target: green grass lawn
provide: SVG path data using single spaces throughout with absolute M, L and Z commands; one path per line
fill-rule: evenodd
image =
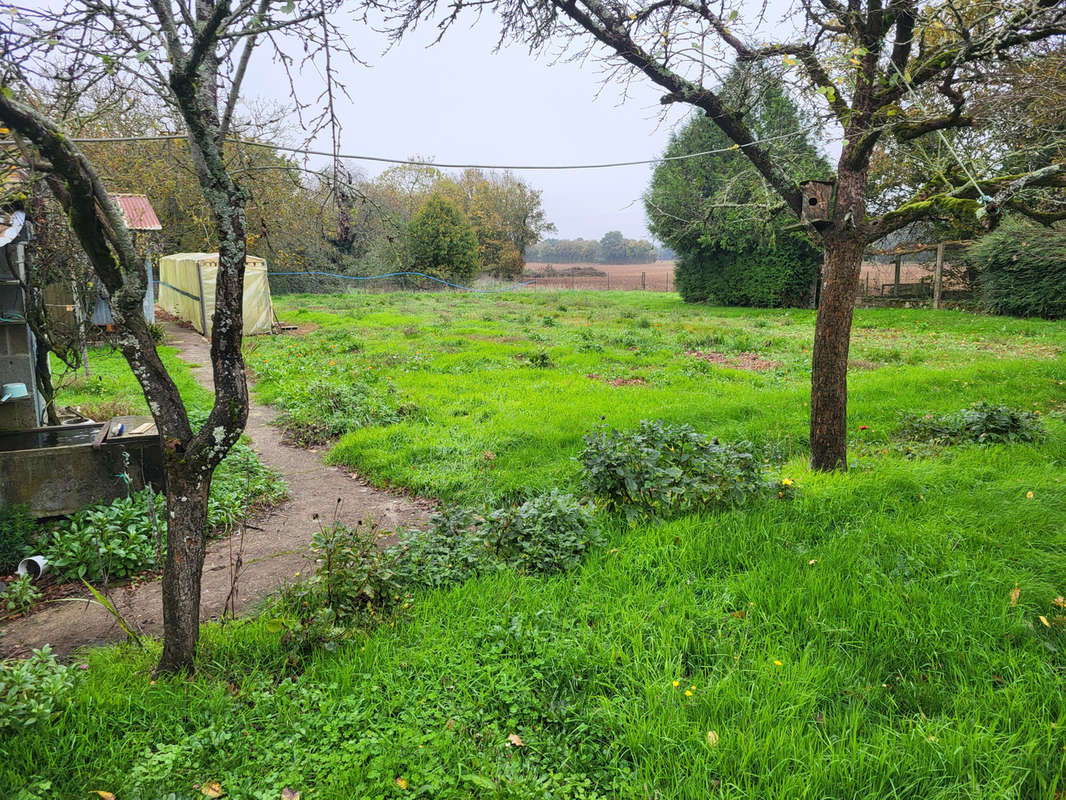
M 247 354 L 262 400 L 287 404 L 297 425 L 327 414 L 329 401 L 308 386 L 347 386 L 355 399 L 334 416 L 369 423 L 344 434 L 328 456 L 377 480 L 480 509 L 557 487 L 578 492 L 581 435 L 600 421 L 626 428 L 647 417 L 686 423 L 725 440 L 752 440 L 774 474 L 795 480 L 796 498 L 645 526 L 607 522 L 608 544 L 571 573 L 545 579 L 504 572 L 417 597 L 411 609 L 337 650 L 295 657 L 266 616 L 205 628 L 196 680 L 149 679 L 157 653 L 114 648 L 88 652 L 70 705 L 51 723 L 0 739 L 0 784 L 34 797 L 82 797 L 99 788 L 124 799 L 203 796 L 194 786 L 218 780 L 231 798 L 278 798 L 287 786 L 310 798 L 1056 798 L 1066 790 L 1066 636 L 1057 597 L 1066 593 L 1065 325 L 916 310 L 857 311 L 849 423 L 854 468 L 847 474 L 817 475 L 805 469 L 811 312 L 689 308 L 670 295 L 562 293 L 490 296 L 443 294 L 277 298 L 281 318 L 301 326 L 301 335 L 255 340 Z M 951 447 L 908 459 L 891 439 L 901 411 L 955 412 L 981 399 L 1043 413 L 1048 435 L 1040 444 Z M 686 353 L 754 354 L 775 364 L 761 372 L 730 370 Z

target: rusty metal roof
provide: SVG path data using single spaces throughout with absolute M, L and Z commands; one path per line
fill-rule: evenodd
M 131 194 L 115 194 L 110 195 L 125 217 L 127 227 L 131 230 L 141 231 L 156 230 L 162 230 L 162 226 L 147 196 Z

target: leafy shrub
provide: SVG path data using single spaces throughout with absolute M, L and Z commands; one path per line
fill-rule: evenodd
M 380 547 L 380 540 L 385 536 L 372 525 L 365 526 L 360 522 L 355 528 L 337 522 L 321 528 L 312 538 L 311 548 L 317 557 L 319 565 L 313 582 L 318 586 L 325 607 L 333 610 L 337 617 L 361 617 L 390 611 L 400 599 L 403 589 L 391 566 L 396 557 Z
M 524 571 L 543 573 L 555 573 L 575 568 L 589 549 L 602 543 L 602 538 L 592 514 L 569 494 L 562 494 L 553 489 L 550 493 L 534 497 L 516 508 L 497 509 L 489 515 L 482 536 L 498 557 Z
M 35 650 L 29 659 L 0 662 L 0 731 L 16 731 L 49 720 L 67 700 L 73 688 L 74 680 L 71 669 L 58 663 L 47 645 L 39 650 Z
M 1044 435 L 1044 427 L 1038 415 L 1004 406 L 979 402 L 968 408 L 957 412 L 941 415 L 905 415 L 897 433 L 900 439 L 946 445 L 970 442 L 979 444 L 994 443 L 1032 442 L 1040 440 Z
M 402 535 L 400 541 L 388 549 L 393 572 L 398 581 L 408 588 L 436 588 L 457 584 L 467 579 L 491 572 L 499 566 L 479 531 L 484 519 L 468 509 L 457 508 L 436 514 L 431 519 L 431 524 L 426 531 L 410 531 Z
M 391 388 L 360 381 L 339 382 L 329 379 L 318 379 L 302 385 L 290 385 L 288 393 L 279 401 L 283 410 L 278 416 L 276 422 L 297 445 L 308 446 L 322 444 L 360 427 L 393 424 L 401 419 L 403 412 L 392 405 L 390 398 Z
M 1066 233 L 1055 229 L 1015 224 L 1005 224 L 996 231 L 985 235 L 968 248 L 965 258 L 967 265 L 977 272 L 977 278 L 988 309 L 994 313 L 1021 316 L 1037 316 L 1055 319 L 1066 317 Z
M 156 545 L 147 510 L 148 494 L 142 492 L 105 504 L 98 504 L 77 512 L 48 534 L 43 554 L 58 579 L 69 580 L 81 578 L 94 582 L 109 578 L 128 577 L 156 566 Z M 162 530 L 165 518 L 165 498 L 161 495 L 155 495 L 156 513 Z
M 59 580 L 86 579 L 90 581 L 127 577 L 161 566 L 156 557 L 157 550 L 165 547 L 166 523 L 164 494 L 155 494 L 154 498 L 158 535 L 149 512 L 149 496 L 146 490 L 112 502 L 93 505 L 76 513 L 53 528 L 42 539 L 43 552 L 53 572 Z M 277 502 L 285 496 L 285 485 L 279 474 L 263 465 L 250 447 L 242 442 L 235 445 L 213 475 L 207 518 L 209 531 L 224 535 L 257 504 Z
M 21 613 L 27 611 L 41 599 L 42 593 L 32 583 L 30 575 L 21 575 L 7 585 L 0 595 L 0 601 L 7 612 Z
M 555 367 L 555 363 L 550 354 L 544 350 L 531 353 L 526 355 L 526 362 L 530 367 L 547 369 Z
M 698 433 L 690 426 L 643 420 L 636 430 L 622 431 L 601 426 L 584 437 L 585 447 L 578 458 L 584 468 L 583 481 L 585 489 L 609 510 L 622 510 L 630 517 L 662 517 L 715 507 L 740 504 L 769 488 L 748 443 L 724 444 Z
M 7 574 L 13 572 L 21 559 L 30 554 L 30 545 L 36 529 L 36 523 L 27 506 L 18 504 L 0 505 L 0 574 Z

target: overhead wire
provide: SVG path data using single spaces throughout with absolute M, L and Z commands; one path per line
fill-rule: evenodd
M 742 150 L 746 147 L 807 135 L 807 131 L 795 131 L 753 141 L 747 145 L 735 144 L 731 146 L 672 156 L 664 156 L 648 159 L 615 162 L 555 165 L 444 163 L 414 159 L 401 159 L 387 157 L 337 153 L 328 151 L 280 145 L 233 137 L 226 137 L 225 141 L 229 143 L 255 147 L 309 156 L 321 156 L 335 159 L 454 169 L 475 169 L 529 171 L 562 171 L 612 168 L 643 165 L 682 160 Z M 72 137 L 72 141 L 82 144 L 185 140 L 186 136 L 182 134 L 160 134 L 162 135 L 107 137 Z

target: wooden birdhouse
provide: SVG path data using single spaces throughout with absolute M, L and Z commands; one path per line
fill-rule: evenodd
M 800 182 L 800 187 L 803 194 L 803 205 L 801 217 L 802 222 L 821 227 L 831 222 L 833 198 L 835 183 L 831 181 L 815 180 Z

